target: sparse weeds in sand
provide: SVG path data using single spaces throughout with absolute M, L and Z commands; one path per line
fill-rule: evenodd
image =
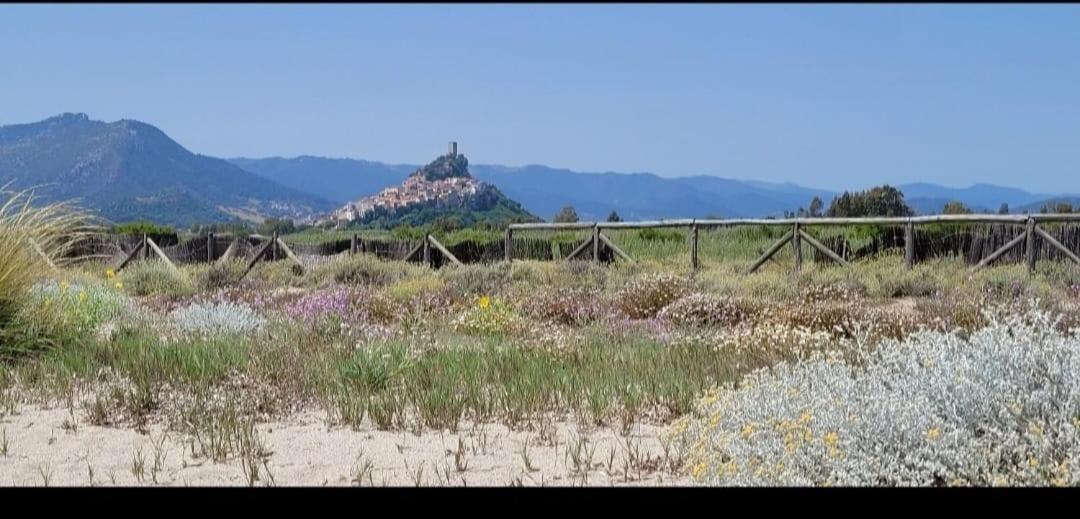
M 87 418 L 90 424 L 95 425 L 105 425 L 108 421 L 109 412 L 108 411 L 108 406 L 105 399 L 103 399 L 101 395 L 95 395 L 95 398 L 91 401 L 87 402 L 84 406 L 86 410 Z
M 374 464 L 372 460 L 366 457 L 364 451 L 361 450 L 357 457 L 356 461 L 353 468 L 353 472 L 352 483 L 357 486 L 363 486 L 365 483 L 369 486 L 374 486 L 373 476 Z
M 93 468 L 87 460 L 88 483 L 88 487 L 94 487 L 95 483 L 94 479 L 95 475 Z
M 468 469 L 468 461 L 466 457 L 466 446 L 461 436 L 458 436 L 457 440 L 457 449 L 453 452 L 455 468 L 458 473 L 465 473 Z
M 38 472 L 41 479 L 44 487 L 49 487 L 52 478 L 53 472 L 51 466 L 48 464 L 43 464 L 38 466 Z
M 67 432 L 72 433 L 77 433 L 78 429 L 78 422 L 75 417 L 73 408 L 69 406 L 69 416 L 65 418 L 61 424 L 61 428 Z
M 154 484 L 158 484 L 158 475 L 164 468 L 165 461 L 167 456 L 167 451 L 164 446 L 167 436 L 164 432 L 156 442 L 152 440 L 153 452 L 153 462 L 151 468 L 151 477 Z
M 587 484 L 590 471 L 592 467 L 595 454 L 595 445 L 591 445 L 587 436 L 579 431 L 577 435 L 571 435 L 570 446 L 567 451 L 567 455 L 572 463 L 571 467 L 571 475 L 582 478 L 583 483 Z
M 0 455 L 5 457 L 9 456 L 9 442 L 6 431 L 5 427 L 0 434 Z
M 529 447 L 529 439 L 527 436 L 525 440 L 522 444 L 520 454 L 525 470 L 529 472 L 534 472 L 538 470 L 533 466 L 531 457 L 530 457 L 528 449 Z
M 249 487 L 254 487 L 256 483 L 260 481 L 264 482 L 266 486 L 275 486 L 275 480 L 273 475 L 269 468 L 269 454 L 260 448 L 246 450 L 240 454 L 241 467 L 246 480 Z
M 222 408 L 210 408 L 202 400 L 189 409 L 182 410 L 181 426 L 193 436 L 192 449 L 192 457 L 205 457 L 216 463 L 224 462 L 233 454 L 248 458 L 249 465 L 257 467 L 257 462 L 269 456 L 269 452 L 265 449 L 252 418 L 241 414 L 238 410 L 235 401 L 229 399 Z
M 471 441 L 472 450 L 474 454 L 486 455 L 488 453 L 489 437 L 486 425 L 481 423 L 479 423 L 474 425 Z
M 143 453 L 141 447 L 137 447 L 132 456 L 132 460 L 130 470 L 131 472 L 138 482 L 142 483 L 145 476 L 146 461 Z
M 557 446 L 558 442 L 558 431 L 553 417 L 549 414 L 545 413 L 540 416 L 537 422 L 538 439 L 541 444 L 549 446 Z
M 404 458 L 403 462 L 405 466 L 405 471 L 409 475 L 413 482 L 414 486 L 419 487 L 422 485 L 424 468 L 425 463 L 422 460 L 415 470 L 413 470 L 409 467 L 408 460 Z

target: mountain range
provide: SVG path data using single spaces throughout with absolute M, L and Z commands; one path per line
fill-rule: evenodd
M 329 214 L 335 208 L 402 183 L 419 165 L 385 163 L 347 158 L 295 157 L 221 159 L 193 153 L 150 124 L 131 120 L 108 122 L 91 120 L 87 115 L 67 113 L 34 123 L 0 126 L 0 185 L 9 184 L 9 189 L 35 187 L 41 197 L 49 200 L 72 199 L 114 221 L 146 219 L 159 223 L 182 226 L 211 221 L 283 217 L 306 221 Z M 671 178 L 648 173 L 587 173 L 540 165 L 513 166 L 469 164 L 473 178 L 492 184 L 530 213 L 549 219 L 564 206 L 572 205 L 583 220 L 604 219 L 613 209 L 625 220 L 691 217 L 774 217 L 807 206 L 816 195 L 828 204 L 836 192 L 791 184 L 741 180 L 705 175 Z M 930 183 L 899 184 L 909 204 L 919 213 L 937 213 L 949 201 L 960 201 L 977 211 L 996 211 L 1005 202 L 1013 212 L 1036 211 L 1047 201 L 1067 200 L 1080 207 L 1080 197 L 1069 194 L 1041 194 L 987 184 L 955 189 Z
M 245 170 L 227 161 L 190 152 L 152 125 L 132 120 L 122 120 L 110 123 L 92 120 L 84 114 L 67 113 L 35 123 L 0 126 L 0 185 L 9 185 L 9 189 L 35 188 L 35 193 L 43 200 L 75 199 L 82 206 L 100 212 L 105 218 L 115 221 L 146 219 L 165 224 L 180 225 L 237 218 L 256 219 L 267 216 L 298 218 L 330 209 L 335 205 L 322 198 L 287 187 Z
M 708 217 L 758 217 L 775 216 L 804 207 L 817 195 L 827 205 L 838 192 L 800 186 L 795 184 L 740 180 L 705 175 L 670 178 L 648 173 L 587 173 L 538 165 L 512 166 L 474 164 L 469 167 L 474 177 L 498 186 L 507 196 L 520 202 L 528 211 L 549 219 L 565 205 L 572 205 L 583 220 L 604 219 L 613 210 L 626 220 Z M 343 203 L 402 182 L 418 166 L 380 163 L 364 160 L 302 156 L 294 158 L 228 159 L 240 167 L 284 185 L 306 190 L 315 195 Z M 905 195 L 905 200 L 919 214 L 937 214 L 950 201 L 961 201 L 975 212 L 997 212 L 1004 202 L 1012 212 L 1037 212 L 1046 202 L 1067 201 L 1080 208 L 1080 196 L 1063 194 L 1036 194 L 1019 189 L 980 183 L 962 189 L 929 183 L 912 183 L 896 185 Z

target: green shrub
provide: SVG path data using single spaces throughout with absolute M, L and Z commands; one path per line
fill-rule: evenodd
M 214 291 L 219 289 L 238 286 L 247 266 L 243 260 L 233 260 L 220 263 L 215 263 L 207 265 L 201 265 L 194 271 L 193 284 L 199 291 Z
M 161 295 L 171 297 L 180 297 L 191 295 L 194 291 L 192 283 L 181 274 L 175 271 L 162 261 L 154 260 L 140 261 L 128 266 L 119 275 L 124 290 L 136 296 Z
M 512 266 L 504 262 L 491 264 L 468 264 L 441 269 L 439 273 L 453 292 L 466 297 L 496 294 L 511 281 Z
M 895 277 L 886 278 L 882 280 L 880 284 L 881 290 L 883 296 L 892 298 L 915 297 L 929 297 L 934 295 L 940 288 L 933 278 L 924 271 L 916 273 L 892 273 Z
M 336 282 L 355 285 L 385 286 L 404 278 L 409 271 L 409 267 L 402 262 L 385 261 L 368 254 L 356 254 L 333 266 L 333 278 Z
M 636 276 L 617 294 L 616 301 L 623 313 L 632 318 L 649 318 L 654 317 L 665 307 L 691 291 L 692 284 L 687 278 L 667 273 L 651 273 Z

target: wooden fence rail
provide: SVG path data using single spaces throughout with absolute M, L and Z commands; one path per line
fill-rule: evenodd
M 530 231 L 591 230 L 591 237 L 575 249 L 566 259 L 576 258 L 591 246 L 593 261 L 600 261 L 600 244 L 606 245 L 619 259 L 630 260 L 629 256 L 615 245 L 602 231 L 628 229 L 689 228 L 689 246 L 691 270 L 699 269 L 699 230 L 703 228 L 745 226 L 791 226 L 791 231 L 786 233 L 753 262 L 747 273 L 753 273 L 789 242 L 793 245 L 795 269 L 802 268 L 802 240 L 828 258 L 844 266 L 851 264 L 802 229 L 806 227 L 863 225 L 878 226 L 904 226 L 904 262 L 906 269 L 912 269 L 915 262 L 915 227 L 922 224 L 965 223 L 1015 224 L 1025 226 L 1024 233 L 1010 241 L 975 265 L 974 269 L 984 268 L 1024 241 L 1026 250 L 1026 261 L 1029 271 L 1034 272 L 1036 261 L 1036 240 L 1041 239 L 1073 261 L 1080 264 L 1080 256 L 1038 226 L 1043 223 L 1057 223 L 1080 222 L 1080 214 L 990 215 L 965 214 L 961 215 L 934 215 L 903 217 L 841 217 L 762 219 L 684 219 L 629 222 L 591 222 L 511 224 L 506 231 L 505 261 L 512 261 L 512 236 L 515 231 Z
M 748 219 L 687 219 L 629 222 L 590 222 L 513 224 L 507 227 L 503 246 L 445 246 L 433 236 L 426 234 L 419 243 L 407 241 L 388 242 L 362 239 L 355 233 L 348 239 L 318 247 L 295 245 L 295 251 L 278 236 L 213 234 L 162 248 L 148 235 L 126 238 L 130 249 L 113 255 L 110 262 L 118 272 L 135 261 L 156 256 L 177 272 L 176 262 L 198 262 L 219 263 L 244 257 L 248 263 L 244 276 L 261 262 L 283 259 L 294 263 L 302 273 L 323 259 L 368 252 L 397 260 L 422 262 L 431 267 L 447 264 L 462 265 L 458 255 L 469 261 L 514 261 L 516 246 L 519 257 L 560 259 L 564 261 L 586 258 L 598 262 L 614 259 L 630 262 L 635 261 L 607 235 L 610 231 L 631 229 L 686 228 L 690 267 L 693 272 L 701 268 L 699 238 L 701 229 L 747 226 L 765 226 L 787 228 L 783 235 L 757 257 L 746 272 L 752 274 L 790 243 L 793 247 L 794 269 L 800 269 L 804 260 L 802 243 L 806 242 L 817 255 L 845 267 L 852 264 L 844 240 L 817 239 L 806 230 L 810 227 L 843 226 L 895 226 L 903 228 L 903 259 L 906 269 L 912 269 L 916 261 L 916 230 L 919 225 L 942 224 L 994 224 L 1022 227 L 1020 234 L 995 235 L 1003 240 L 979 241 L 981 248 L 993 243 L 995 248 L 979 249 L 978 256 L 968 258 L 974 269 L 984 268 L 1003 257 L 1015 258 L 1022 243 L 1024 249 L 1023 260 L 1030 271 L 1034 271 L 1039 254 L 1038 242 L 1046 244 L 1041 250 L 1057 251 L 1067 260 L 1080 264 L 1080 254 L 1039 226 L 1051 223 L 1080 223 L 1080 214 L 1037 214 L 1033 215 L 940 215 L 900 217 Z M 588 231 L 584 241 L 578 244 L 545 245 L 532 239 L 514 239 L 523 231 Z M 899 234 L 891 234 L 888 247 L 899 245 Z M 1075 246 L 1075 239 L 1066 234 L 1065 242 Z M 228 243 L 221 257 L 216 253 Z

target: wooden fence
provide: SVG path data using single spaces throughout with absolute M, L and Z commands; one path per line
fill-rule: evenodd
M 990 224 L 994 227 L 1011 229 L 985 238 L 965 235 L 965 240 L 947 240 L 970 246 L 975 253 L 967 258 L 978 270 L 1004 258 L 1022 259 L 1032 271 L 1038 259 L 1067 259 L 1080 264 L 1080 256 L 1063 243 L 1080 244 L 1080 232 L 1068 233 L 1060 240 L 1043 228 L 1050 223 L 1080 223 L 1080 214 L 1039 214 L 1035 215 L 944 215 L 905 217 L 755 219 L 689 219 L 631 222 L 532 223 L 509 225 L 502 242 L 480 243 L 465 242 L 446 247 L 430 234 L 419 240 L 391 240 L 361 239 L 357 233 L 348 239 L 312 245 L 288 244 L 278 236 L 211 234 L 161 247 L 152 236 L 109 237 L 107 241 L 87 244 L 92 256 L 108 258 L 107 264 L 119 271 L 134 261 L 157 257 L 176 270 L 176 263 L 221 263 L 232 259 L 247 261 L 247 272 L 263 261 L 289 261 L 302 271 L 357 253 L 373 254 L 383 259 L 420 262 L 433 267 L 474 262 L 522 259 L 554 260 L 589 259 L 596 261 L 635 261 L 604 232 L 631 229 L 683 228 L 688 230 L 687 245 L 691 270 L 700 269 L 699 230 L 743 226 L 787 227 L 779 238 L 760 254 L 746 272 L 755 272 L 788 244 L 792 245 L 795 270 L 803 267 L 803 241 L 821 258 L 846 266 L 853 261 L 843 237 L 818 240 L 804 228 L 835 226 L 883 226 L 893 230 L 872 250 L 903 245 L 905 266 L 911 269 L 919 256 L 929 256 L 924 246 L 916 250 L 916 227 L 933 224 Z M 581 243 L 521 238 L 522 234 L 532 231 L 562 231 L 566 230 L 589 231 L 589 236 Z M 1076 226 L 1069 231 L 1080 231 Z
M 803 228 L 821 226 L 902 226 L 904 230 L 904 261 L 906 268 L 911 269 L 915 262 L 915 228 L 919 225 L 948 223 L 957 224 L 976 224 L 981 223 L 1023 225 L 1024 231 L 980 260 L 973 268 L 983 268 L 1024 243 L 1028 271 L 1034 271 L 1036 263 L 1037 240 L 1041 240 L 1074 262 L 1080 263 L 1080 257 L 1042 228 L 1040 224 L 1080 222 L 1080 214 L 996 215 L 963 214 L 901 217 L 816 218 L 758 219 L 689 219 L 631 222 L 592 222 L 511 224 L 506 231 L 504 250 L 506 261 L 512 261 L 514 233 L 525 231 L 590 230 L 592 235 L 571 252 L 566 259 L 578 258 L 590 249 L 593 261 L 601 261 L 601 248 L 607 248 L 617 257 L 627 261 L 634 261 L 604 234 L 602 230 L 662 228 L 689 228 L 688 244 L 691 270 L 700 268 L 698 245 L 700 229 L 742 226 L 770 226 L 791 227 L 788 231 L 760 255 L 747 271 L 752 274 L 789 242 L 793 245 L 795 269 L 800 269 L 803 263 L 802 244 L 803 240 L 827 258 L 842 265 L 849 265 L 848 261 L 806 232 Z

